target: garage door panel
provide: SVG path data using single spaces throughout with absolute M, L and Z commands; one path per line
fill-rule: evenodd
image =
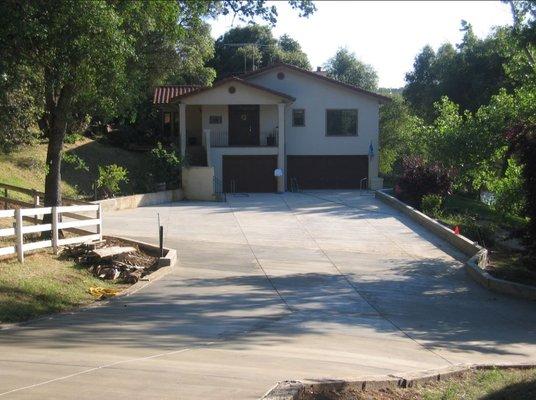
M 275 192 L 277 189 L 277 183 L 274 175 L 274 171 L 277 167 L 277 160 L 276 156 L 223 156 L 222 160 L 223 174 L 223 181 L 224 191 L 231 192 L 234 190 L 237 192 Z
M 368 155 L 341 156 L 314 155 L 316 156 L 287 156 L 287 175 L 289 187 L 292 178 L 296 179 L 301 189 L 359 189 L 361 180 L 368 177 Z

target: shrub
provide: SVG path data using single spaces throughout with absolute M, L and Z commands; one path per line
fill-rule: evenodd
M 62 161 L 66 164 L 70 165 L 76 170 L 82 170 L 88 172 L 89 168 L 86 163 L 84 159 L 73 153 L 63 153 L 62 156 Z
M 522 170 L 523 184 L 526 193 L 525 214 L 529 218 L 528 235 L 529 239 L 527 242 L 529 250 L 533 255 L 536 255 L 536 124 L 533 120 L 529 122 L 519 123 L 508 130 L 505 135 L 510 144 L 511 148 L 518 153 L 520 161 L 523 166 Z M 532 268 L 536 270 L 536 266 Z
M 437 163 L 426 163 L 419 157 L 406 157 L 403 162 L 403 174 L 397 183 L 395 192 L 398 197 L 415 207 L 421 207 L 422 198 L 426 195 L 433 194 L 444 196 L 449 195 L 452 185 L 452 173 Z
M 427 194 L 429 195 L 424 195 L 421 201 L 421 209 L 424 213 L 430 215 L 428 216 L 436 217 L 440 215 L 443 206 L 443 202 L 444 198 L 440 195 L 432 194 Z
M 470 239 L 479 243 L 480 245 L 485 247 L 494 246 L 496 241 L 494 234 L 496 227 L 492 225 L 487 225 L 477 224 L 475 220 L 469 217 L 466 222 L 462 222 L 460 225 L 460 234 Z
M 105 198 L 113 197 L 120 192 L 120 183 L 124 182 L 128 182 L 128 172 L 126 168 L 119 166 L 115 164 L 104 166 L 99 166 L 99 175 L 98 179 L 96 183 L 97 187 L 102 190 Z
M 161 183 L 165 182 L 169 187 L 178 186 L 179 177 L 181 165 L 183 164 L 183 158 L 173 149 L 166 150 L 159 141 L 156 147 L 152 149 L 150 154 L 151 172 L 155 183 Z
M 489 185 L 489 189 L 495 194 L 495 199 L 491 207 L 502 214 L 522 217 L 525 210 L 526 198 L 523 185 L 522 172 L 522 167 L 514 159 L 509 159 L 507 168 L 503 177 L 490 184 Z

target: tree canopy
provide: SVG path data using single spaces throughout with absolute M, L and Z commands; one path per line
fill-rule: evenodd
M 378 76 L 373 67 L 358 60 L 355 54 L 344 48 L 339 48 L 334 56 L 328 60 L 325 66 L 328 76 L 345 83 L 360 87 L 360 88 L 368 90 L 376 90 L 378 85 Z
M 283 35 L 278 39 L 274 38 L 270 27 L 266 25 L 251 24 L 243 27 L 236 27 L 231 29 L 216 40 L 214 57 L 210 64 L 216 71 L 219 78 L 231 75 L 237 75 L 249 71 L 260 68 L 275 62 L 283 62 L 307 69 L 311 68 L 307 55 L 303 52 L 299 43 L 288 35 Z
M 505 55 L 499 51 L 501 39 L 496 32 L 484 39 L 480 39 L 474 34 L 472 26 L 463 20 L 461 30 L 465 33 L 462 42 L 455 46 L 449 43 L 442 45 L 436 52 L 429 46 L 425 46 L 420 53 L 416 56 L 412 71 L 406 74 L 406 80 L 407 84 L 403 92 L 404 96 L 417 114 L 428 121 L 432 120 L 435 114 L 433 104 L 443 96 L 447 96 L 464 110 L 474 111 L 480 106 L 487 103 L 493 95 L 497 94 L 500 88 L 511 86 L 505 73 L 503 66 L 507 59 Z
M 61 204 L 60 181 L 60 168 L 64 137 L 69 123 L 74 119 L 85 119 L 87 115 L 94 120 L 106 121 L 119 115 L 127 119 L 146 98 L 151 87 L 172 77 L 186 81 L 196 78 L 201 83 L 209 83 L 214 73 L 203 65 L 213 51 L 205 18 L 232 13 L 242 19 L 250 20 L 257 16 L 273 25 L 277 18 L 277 8 L 266 4 L 264 0 L 232 0 L 197 2 L 187 0 L 169 1 L 96 0 L 92 1 L 67 0 L 23 2 L 16 0 L 0 1 L 0 85 L 23 99 L 5 105 L 7 99 L 17 99 L 12 96 L 0 96 L 1 108 L 9 111 L 8 122 L 18 123 L 22 129 L 10 131 L 16 135 L 24 132 L 31 119 L 40 114 L 40 127 L 44 136 L 48 139 L 44 203 L 49 206 Z M 310 15 L 316 9 L 309 0 L 290 0 L 290 5 L 304 16 Z M 20 105 L 27 106 L 22 110 L 12 112 Z

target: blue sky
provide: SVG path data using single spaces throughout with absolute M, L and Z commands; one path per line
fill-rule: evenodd
M 317 12 L 307 19 L 298 17 L 296 12 L 291 10 L 286 2 L 274 2 L 278 8 L 279 16 L 278 22 L 273 31 L 276 38 L 285 33 L 299 41 L 314 67 L 322 65 L 333 55 L 338 47 L 346 47 L 356 54 L 358 58 L 374 67 L 378 73 L 381 87 L 403 87 L 405 73 L 411 69 L 415 55 L 428 43 L 436 48 L 445 42 L 457 43 L 461 38 L 460 23 L 463 18 L 471 23 L 477 35 L 482 37 L 487 35 L 493 26 L 511 24 L 511 17 L 508 5 L 497 1 L 419 2 L 378 2 L 318 1 Z M 232 17 L 220 17 L 211 23 L 213 37 L 217 38 L 232 26 Z M 242 24 L 235 20 L 235 26 Z

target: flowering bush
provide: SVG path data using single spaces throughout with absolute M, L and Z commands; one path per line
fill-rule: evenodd
M 420 207 L 424 196 L 432 194 L 441 196 L 445 196 L 450 193 L 452 186 L 452 174 L 450 170 L 444 168 L 438 163 L 425 163 L 421 157 L 406 157 L 403 161 L 403 173 L 396 186 L 395 193 L 399 198 L 415 207 Z

